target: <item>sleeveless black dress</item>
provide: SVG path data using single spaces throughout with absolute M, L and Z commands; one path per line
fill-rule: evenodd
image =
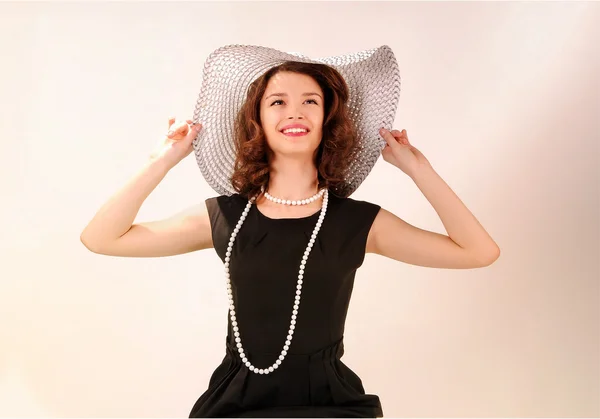
M 264 375 L 251 372 L 243 363 L 238 353 L 231 321 L 227 310 L 228 330 L 225 347 L 225 357 L 210 378 L 209 387 L 193 406 L 189 417 L 384 417 L 378 395 L 365 394 L 361 379 L 340 360 L 344 352 L 343 339 L 345 321 L 356 271 L 363 263 L 368 232 L 380 207 L 369 202 L 337 197 L 330 193 L 326 215 L 306 264 L 299 307 L 292 342 L 282 363 L 274 372 Z M 270 367 L 278 358 L 287 338 L 296 292 L 298 269 L 321 210 L 308 217 L 276 219 L 268 218 L 253 204 L 235 240 L 230 263 L 230 276 L 238 326 L 246 356 L 258 368 Z M 206 199 L 212 230 L 214 247 L 219 257 L 224 261 L 229 239 L 248 201 L 238 194 Z

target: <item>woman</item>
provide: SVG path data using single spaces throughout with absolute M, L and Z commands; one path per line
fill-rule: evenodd
M 385 160 L 412 178 L 441 217 L 449 236 L 416 228 L 375 204 L 345 197 L 344 169 L 357 154 L 357 135 L 347 108 L 348 89 L 343 77 L 334 69 L 326 65 L 290 61 L 270 69 L 251 85 L 245 102 L 236 120 L 236 160 L 231 182 L 237 193 L 207 199 L 204 204 L 162 221 L 132 224 L 143 202 L 171 168 L 191 152 L 202 125 L 170 118 L 168 137 L 143 169 L 120 191 L 104 205 L 81 234 L 81 241 L 93 252 L 108 255 L 142 257 L 170 256 L 213 247 L 224 262 L 230 306 L 225 358 L 210 379 L 209 388 L 195 403 L 189 417 L 383 417 L 383 411 L 378 396 L 365 393 L 360 378 L 340 360 L 343 353 L 343 330 L 354 278 L 367 253 L 376 253 L 405 263 L 436 268 L 473 268 L 487 266 L 498 258 L 499 248 L 465 206 L 437 174 L 422 153 L 411 145 L 405 131 L 380 131 L 387 144 L 382 153 Z

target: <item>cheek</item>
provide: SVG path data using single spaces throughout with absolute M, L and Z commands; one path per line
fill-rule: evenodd
M 263 128 L 266 131 L 272 131 L 276 130 L 277 123 L 277 119 L 270 113 L 267 113 L 263 114 L 261 119 Z

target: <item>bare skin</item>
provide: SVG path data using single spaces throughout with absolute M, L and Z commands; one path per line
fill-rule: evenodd
M 406 131 L 381 132 L 388 144 L 383 153 L 384 160 L 398 168 L 412 178 L 439 215 L 449 235 L 445 235 L 415 227 L 384 209 L 380 210 L 370 230 L 365 251 L 410 264 L 427 267 L 455 269 L 467 269 L 488 266 L 499 257 L 499 248 L 467 208 L 432 168 L 427 160 L 408 140 Z M 90 251 L 106 255 L 136 257 L 156 257 L 176 255 L 213 247 L 209 218 L 206 205 L 202 203 L 165 219 L 143 223 L 134 223 L 141 205 L 172 168 L 192 152 L 192 142 L 202 127 L 190 125 L 191 121 L 177 121 L 171 117 L 168 128 L 174 133 L 162 141 L 145 166 L 121 189 L 105 203 L 81 233 L 81 241 Z M 274 156 L 270 162 L 271 170 L 268 192 L 278 198 L 294 200 L 310 197 L 317 192 L 317 170 L 313 162 L 313 156 L 321 140 L 324 111 L 323 93 L 316 81 L 307 75 L 282 72 L 275 75 L 269 82 L 260 104 L 261 123 Z M 262 196 L 256 200 L 258 211 L 270 218 L 297 218 L 312 215 L 321 208 L 322 199 L 308 205 L 292 206 L 276 204 Z M 308 130 L 307 135 L 292 137 L 282 134 L 282 128 L 291 123 L 302 123 Z
M 133 178 L 104 204 L 84 229 L 80 237 L 83 244 L 92 252 L 113 256 L 136 257 L 157 257 L 181 254 L 212 247 L 212 237 L 206 205 L 203 203 L 187 209 L 166 219 L 134 224 L 135 219 L 144 201 L 174 166 L 192 151 L 192 142 L 199 129 L 192 130 L 189 125 L 192 121 L 177 121 L 171 117 L 168 127 L 174 132 L 171 138 L 166 137 L 159 145 L 149 160 Z

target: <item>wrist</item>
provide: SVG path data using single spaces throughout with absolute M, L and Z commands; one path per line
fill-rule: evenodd
M 423 177 L 426 176 L 434 171 L 433 167 L 429 164 L 419 164 L 409 175 L 409 177 L 413 179 L 413 181 L 417 181 Z
M 150 157 L 146 162 L 144 169 L 154 171 L 161 173 L 162 175 L 166 175 L 170 170 L 174 166 L 160 158 L 154 158 Z

